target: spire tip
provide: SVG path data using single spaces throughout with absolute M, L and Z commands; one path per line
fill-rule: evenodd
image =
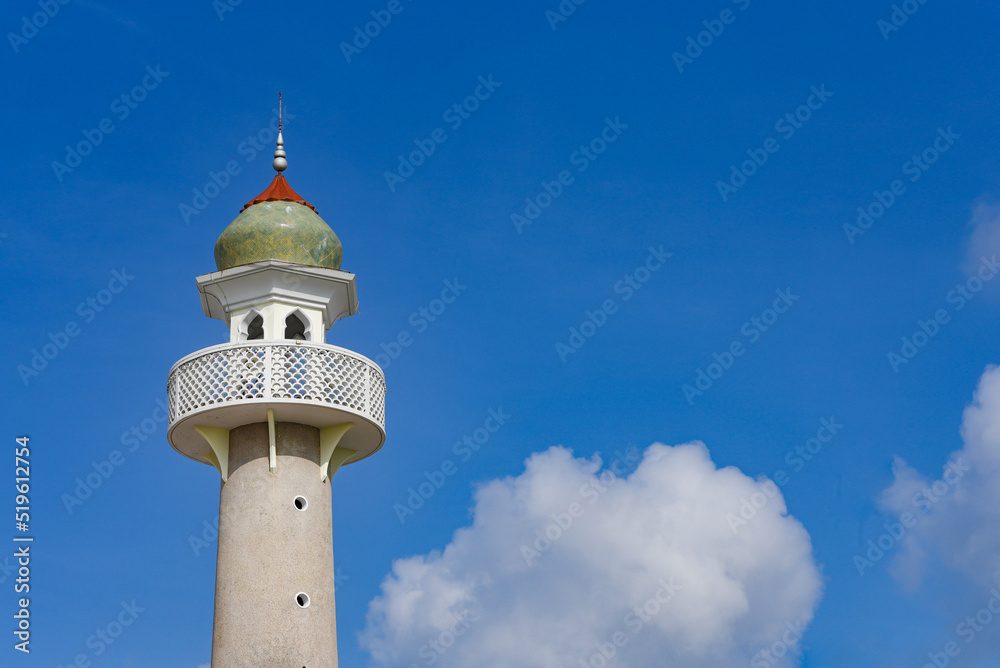
M 287 168 L 286 154 L 283 147 L 282 124 L 282 93 L 279 89 L 279 126 L 276 145 L 276 150 L 274 154 L 274 159 L 272 165 L 275 170 L 280 174 Z

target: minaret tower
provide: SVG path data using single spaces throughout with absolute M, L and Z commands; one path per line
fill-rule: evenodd
M 355 275 L 340 270 L 343 249 L 338 238 L 310 204 L 292 190 L 282 173 L 288 166 L 281 132 L 279 96 L 279 128 L 273 167 L 278 173 L 267 189 L 248 203 L 218 239 L 215 249 L 217 271 L 196 278 L 204 314 L 225 322 L 229 328 L 230 342 L 197 351 L 175 363 L 169 374 L 169 441 L 175 450 L 196 461 L 216 466 L 221 476 L 220 511 L 212 668 L 335 668 L 337 664 L 332 527 L 331 479 L 341 465 L 356 462 L 376 452 L 384 442 L 385 381 L 381 369 L 365 356 L 325 343 L 325 334 L 338 319 L 357 313 Z

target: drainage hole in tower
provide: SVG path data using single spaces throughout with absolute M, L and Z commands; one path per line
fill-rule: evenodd
M 296 595 L 296 602 L 300 608 L 307 608 L 310 604 L 310 598 L 305 592 L 301 592 Z
M 300 511 L 304 511 L 308 506 L 308 502 L 306 498 L 302 496 L 296 496 L 293 502 L 295 508 Z

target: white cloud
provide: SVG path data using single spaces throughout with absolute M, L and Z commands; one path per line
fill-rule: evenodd
M 743 500 L 760 491 L 756 482 L 734 468 L 716 469 L 703 443 L 672 447 L 656 444 L 634 455 L 639 465 L 628 477 L 616 478 L 596 459 L 576 459 L 568 449 L 556 447 L 528 458 L 524 474 L 486 483 L 476 491 L 472 525 L 458 530 L 443 551 L 398 560 L 382 584 L 382 593 L 369 604 L 367 626 L 360 639 L 377 666 L 439 666 L 443 668 L 578 668 L 602 648 L 623 668 L 676 664 L 690 668 L 746 665 L 758 652 L 779 642 L 789 655 L 757 666 L 791 666 L 802 628 L 811 620 L 823 588 L 807 531 L 789 515 L 778 489 L 747 525 L 733 532 L 726 515 L 738 511 Z M 538 536 L 547 530 L 552 539 L 548 544 Z M 623 474 L 620 460 L 612 465 Z
M 972 218 L 970 225 L 972 229 L 963 266 L 963 270 L 970 276 L 976 273 L 982 264 L 982 258 L 989 258 L 1000 253 L 1000 205 L 990 203 L 985 200 L 980 200 L 974 205 Z
M 990 366 L 982 376 L 972 404 L 964 412 L 961 431 L 964 447 L 951 454 L 938 480 L 929 481 L 897 457 L 893 467 L 895 481 L 881 494 L 880 503 L 883 509 L 901 518 L 908 512 L 913 519 L 902 539 L 900 551 L 893 564 L 893 573 L 908 586 L 915 586 L 920 582 L 929 558 L 934 556 L 980 585 L 991 585 L 1000 582 L 1000 368 Z

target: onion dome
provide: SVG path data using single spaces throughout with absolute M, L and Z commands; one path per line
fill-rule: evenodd
M 294 191 L 281 173 L 287 168 L 279 115 L 279 130 L 273 166 L 278 173 L 266 190 L 246 204 L 237 217 L 222 233 L 215 246 L 216 265 L 219 271 L 238 266 L 266 260 L 281 260 L 309 266 L 339 269 L 342 261 L 343 251 L 341 242 L 329 225 L 320 217 L 313 206 Z

